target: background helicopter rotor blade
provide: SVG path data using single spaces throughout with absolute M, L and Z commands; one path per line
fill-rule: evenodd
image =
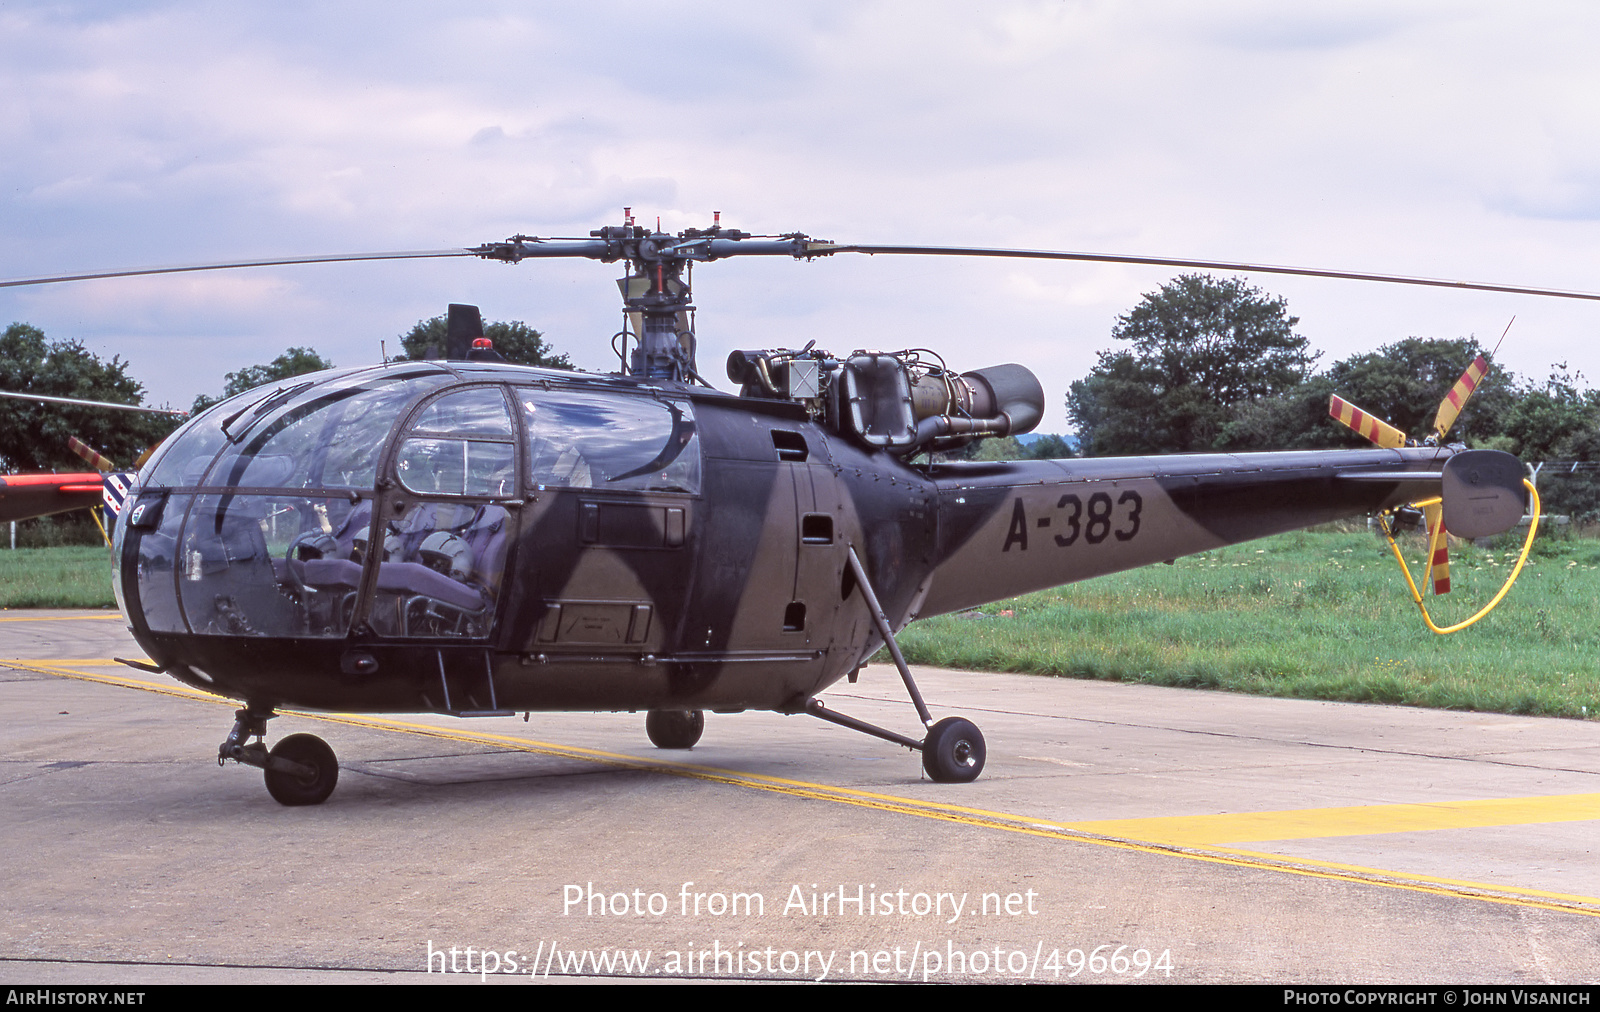
M 92 448 L 75 436 L 70 436 L 68 442 L 69 449 L 97 470 L 103 472 L 112 472 L 118 470 L 111 460 Z
M 39 276 L 5 280 L 0 280 L 0 288 L 48 284 L 75 281 L 161 274 L 195 272 L 265 266 L 324 263 L 452 257 L 474 255 L 471 251 L 464 249 L 446 249 L 366 253 L 359 253 L 267 258 L 249 260 L 138 268 Z
M 36 394 L 0 391 L 0 397 L 39 402 L 58 403 L 64 404 L 187 417 L 189 412 L 185 410 L 156 408 L 112 402 Z
M 830 255 L 834 253 L 901 254 L 1021 258 L 1146 265 L 1256 273 L 1267 273 L 1365 281 L 1599 301 L 1599 293 L 1341 270 L 1177 258 L 1166 258 L 1085 252 L 920 246 L 900 246 L 820 243 L 809 243 L 807 255 Z

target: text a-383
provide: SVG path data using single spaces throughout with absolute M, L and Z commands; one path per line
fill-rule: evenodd
M 1038 529 L 1064 528 L 1064 532 L 1053 534 L 1053 542 L 1060 547 L 1068 547 L 1081 540 L 1090 545 L 1100 544 L 1113 534 L 1118 542 L 1132 541 L 1140 529 L 1143 501 L 1138 491 L 1125 490 L 1114 500 L 1109 492 L 1094 492 L 1086 500 L 1074 493 L 1063 494 L 1057 501 L 1054 509 L 1033 518 L 1033 526 Z M 1002 551 L 1010 551 L 1014 545 L 1025 552 L 1029 546 L 1029 517 L 1022 498 L 1018 496 L 1014 501 L 1011 519 Z

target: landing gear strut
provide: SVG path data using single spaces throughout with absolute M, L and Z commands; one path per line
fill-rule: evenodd
M 262 710 L 248 705 L 237 711 L 234 726 L 218 750 L 219 766 L 230 760 L 263 769 L 267 791 L 280 803 L 289 806 L 321 804 L 331 794 L 337 782 L 338 767 L 334 751 L 318 736 L 303 733 L 288 736 L 269 752 L 264 742 L 267 721 L 276 715 L 269 708 Z
M 791 712 L 802 711 L 825 720 L 922 752 L 924 771 L 935 782 L 956 783 L 972 782 L 982 772 L 986 758 L 986 743 L 976 724 L 962 718 L 948 717 L 935 723 L 916 685 L 895 639 L 887 617 L 852 546 L 848 552 L 848 562 L 879 631 L 901 676 L 926 731 L 925 739 L 919 741 L 828 709 L 813 696 L 800 700 Z

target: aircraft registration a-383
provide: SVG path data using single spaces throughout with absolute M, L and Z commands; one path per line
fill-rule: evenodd
M 932 780 L 972 781 L 985 766 L 985 739 L 967 718 L 930 714 L 895 643 L 895 633 L 913 620 L 1281 532 L 1442 496 L 1443 524 L 1462 537 L 1501 533 L 1521 520 L 1526 500 L 1521 466 L 1511 455 L 1436 444 L 1353 450 L 999 462 L 926 462 L 977 438 L 1029 432 L 1041 419 L 1045 394 L 1029 369 L 1008 363 L 957 373 L 929 350 L 749 350 L 732 353 L 726 370 L 738 393 L 713 390 L 698 373 L 686 266 L 736 255 L 815 257 L 847 253 L 1010 256 L 1305 274 L 1589 298 L 1573 293 L 1289 268 L 1096 254 L 833 244 L 797 234 L 757 237 L 717 225 L 670 235 L 632 222 L 571 239 L 520 237 L 467 249 L 294 258 L 23 279 L 14 285 L 131 274 L 360 259 L 471 256 L 510 262 L 561 256 L 623 262 L 624 330 L 613 338 L 620 369 L 607 376 L 499 363 L 473 306 L 452 306 L 443 357 L 334 370 L 266 385 L 209 408 L 167 439 L 140 470 L 115 526 L 116 599 L 152 669 L 243 704 L 218 757 L 263 768 L 270 794 L 284 804 L 319 804 L 334 790 L 339 766 L 321 738 L 296 733 L 266 748 L 266 723 L 278 708 L 489 715 L 558 710 L 646 710 L 649 738 L 661 748 L 690 748 L 702 735 L 704 711 L 809 714 L 918 750 Z M 925 730 L 915 737 L 872 725 L 825 706 L 817 696 L 887 644 Z

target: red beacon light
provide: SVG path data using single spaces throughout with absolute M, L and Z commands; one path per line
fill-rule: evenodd
M 473 361 L 485 361 L 501 362 L 505 361 L 494 349 L 492 340 L 485 336 L 479 336 L 472 339 L 470 347 L 466 354 L 467 359 Z

